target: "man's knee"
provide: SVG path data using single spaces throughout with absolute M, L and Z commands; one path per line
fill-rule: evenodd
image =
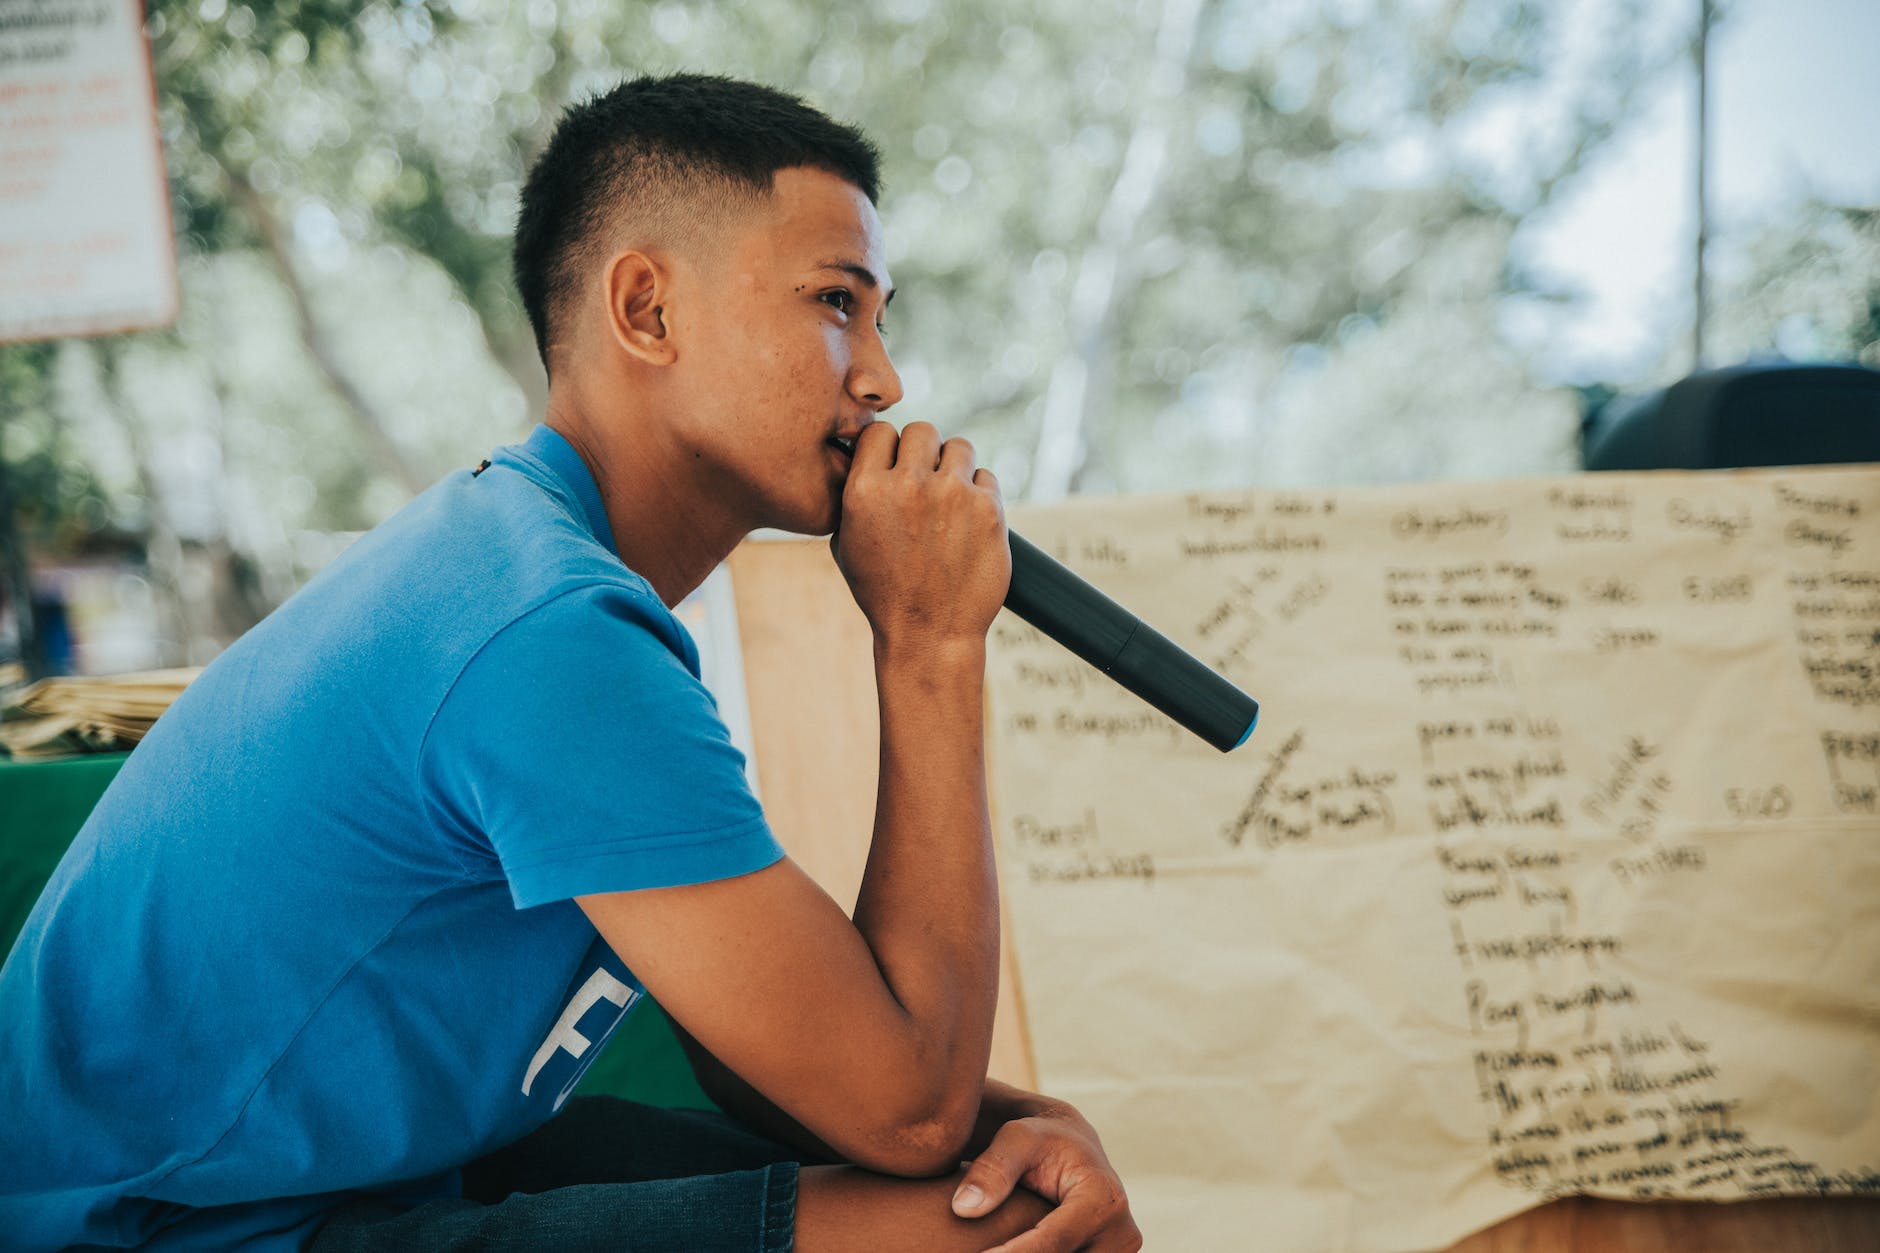
M 895 1250 L 976 1253 L 991 1248 L 1035 1226 L 1053 1208 L 1048 1202 L 1022 1187 L 990 1214 L 967 1221 L 952 1214 L 951 1199 L 963 1176 L 963 1170 L 937 1179 L 911 1180 L 878 1175 L 851 1166 L 804 1167 L 799 1176 L 795 1247 L 799 1253 L 846 1253 L 873 1250 L 890 1253 Z

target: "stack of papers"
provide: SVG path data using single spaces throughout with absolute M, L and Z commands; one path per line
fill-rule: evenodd
M 125 750 L 136 744 L 200 670 L 193 667 L 102 677 L 61 677 L 46 679 L 6 695 L 0 707 L 0 750 L 18 760 L 38 760 L 80 753 Z

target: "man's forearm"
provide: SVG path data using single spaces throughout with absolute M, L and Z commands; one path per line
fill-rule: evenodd
M 965 1128 L 975 1116 L 988 1058 L 998 979 L 998 902 L 986 794 L 983 730 L 984 641 L 925 643 L 876 639 L 876 667 L 881 719 L 881 748 L 875 829 L 854 919 L 889 987 L 915 1029 L 933 1085 L 937 1119 Z
M 901 1017 L 892 1051 L 873 1051 L 860 1064 L 880 1063 L 881 1075 L 856 1075 L 851 1095 L 883 1091 L 882 1080 L 909 1102 L 900 1115 L 932 1156 L 923 1171 L 941 1171 L 957 1163 L 980 1123 L 998 977 L 998 903 L 985 791 L 983 747 L 984 646 L 944 646 L 908 651 L 877 641 L 882 743 L 875 832 L 853 923 Z M 805 1161 L 840 1161 L 846 1158 L 707 1050 L 673 1021 L 701 1085 L 719 1106 L 760 1133 L 801 1151 Z

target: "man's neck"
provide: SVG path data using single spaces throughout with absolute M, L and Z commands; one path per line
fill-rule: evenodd
M 685 469 L 653 428 L 637 431 L 631 421 L 604 427 L 585 419 L 575 405 L 551 395 L 545 422 L 571 444 L 596 482 L 618 554 L 625 564 L 648 580 L 663 603 L 672 608 L 697 587 L 745 536 L 750 528 L 708 506 L 702 493 L 689 486 Z

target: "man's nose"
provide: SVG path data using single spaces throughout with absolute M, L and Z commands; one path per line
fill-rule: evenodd
M 877 334 L 869 337 L 870 343 L 853 363 L 850 379 L 851 392 L 862 402 L 878 412 L 891 407 L 902 399 L 903 391 L 898 373 L 893 366 L 885 345 Z

